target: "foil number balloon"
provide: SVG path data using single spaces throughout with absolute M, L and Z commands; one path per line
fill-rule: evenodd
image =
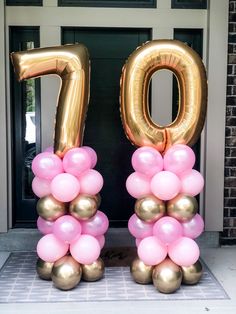
M 124 67 L 121 79 L 121 91 L 120 95 L 121 109 L 121 115 L 125 132 L 130 141 L 137 146 L 151 146 L 164 153 L 172 145 L 178 143 L 192 145 L 197 141 L 203 127 L 206 113 L 207 84 L 204 66 L 200 58 L 196 52 L 182 42 L 174 40 L 154 40 L 145 44 L 132 53 Z M 148 92 L 150 80 L 153 73 L 162 69 L 167 69 L 173 72 L 177 78 L 179 89 L 179 109 L 176 119 L 170 124 L 166 126 L 160 126 L 152 121 L 149 111 L 148 100 Z
M 61 159 L 69 149 L 80 146 L 83 138 L 84 125 L 89 99 L 89 74 L 90 68 L 88 52 L 86 47 L 81 44 L 46 48 L 42 48 L 19 52 L 12 53 L 11 57 L 14 68 L 19 81 L 25 79 L 34 78 L 45 75 L 55 74 L 60 77 L 62 82 L 59 97 L 56 117 L 56 121 L 54 141 L 54 151 Z

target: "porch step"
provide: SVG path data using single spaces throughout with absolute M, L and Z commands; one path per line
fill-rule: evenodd
M 36 251 L 36 246 L 38 241 L 42 236 L 37 229 L 23 229 L 12 229 L 5 233 L 0 234 L 0 251 L 8 251 L 12 252 L 17 251 Z M 131 247 L 135 246 L 135 242 L 133 237 L 129 233 L 128 228 L 110 228 L 106 235 L 106 242 L 105 247 Z M 201 248 L 215 248 L 219 246 L 219 232 L 205 232 L 196 240 L 200 247 Z

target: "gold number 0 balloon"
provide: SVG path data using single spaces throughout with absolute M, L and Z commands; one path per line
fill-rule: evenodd
M 56 121 L 54 141 L 54 151 L 59 157 L 63 157 L 68 150 L 81 145 L 83 137 L 84 125 L 89 99 L 89 80 L 90 68 L 88 51 L 85 46 L 81 44 L 46 48 L 42 48 L 19 52 L 12 53 L 11 57 L 14 68 L 19 81 L 25 79 L 34 78 L 45 75 L 51 74 L 55 74 L 60 77 L 62 82 L 60 91 L 56 116 Z
M 137 146 L 151 146 L 162 152 L 166 151 L 172 145 L 178 143 L 193 145 L 197 140 L 203 127 L 206 113 L 207 85 L 206 76 L 204 66 L 200 58 L 196 52 L 182 42 L 174 40 L 154 40 L 145 44 L 132 53 L 123 69 L 121 80 L 121 90 L 120 97 L 122 122 L 126 134 L 130 141 Z M 179 109 L 176 119 L 170 124 L 166 126 L 160 126 L 152 121 L 149 111 L 148 100 L 148 92 L 150 80 L 153 73 L 162 69 L 166 69 L 172 71 L 177 78 L 179 90 Z

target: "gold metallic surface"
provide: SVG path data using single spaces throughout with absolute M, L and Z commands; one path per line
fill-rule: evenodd
M 157 290 L 161 292 L 166 294 L 175 292 L 180 286 L 181 284 L 182 279 L 182 275 L 181 268 L 173 262 L 168 258 L 161 263 L 154 267 L 153 273 L 152 275 L 153 283 Z
M 191 285 L 195 284 L 199 282 L 202 276 L 203 270 L 202 271 L 202 266 L 199 260 L 196 263 L 188 267 L 184 267 L 182 266 L 181 268 L 183 276 L 182 283 L 186 284 Z
M 83 138 L 84 126 L 89 98 L 89 86 L 90 68 L 88 51 L 86 47 L 80 43 L 76 45 L 68 45 L 55 47 L 41 48 L 25 51 L 12 53 L 11 58 L 17 78 L 21 80 L 38 77 L 51 74 L 57 74 L 61 79 L 61 85 L 56 116 L 56 121 L 54 141 L 54 151 L 59 157 L 63 157 L 68 150 L 81 145 Z
M 197 212 L 198 210 L 198 204 L 196 198 L 188 195 L 180 194 L 173 199 L 167 202 L 167 214 L 172 217 L 180 221 L 181 222 L 185 222 L 191 220 Z
M 162 217 L 165 213 L 165 203 L 157 198 L 151 195 L 137 200 L 135 204 L 135 212 L 138 217 L 142 220 L 146 222 L 153 222 L 157 220 Z
M 46 220 L 50 221 L 54 221 L 58 218 L 66 213 L 66 207 L 65 203 L 61 202 L 57 200 L 51 195 L 38 199 L 37 205 L 36 208 L 39 216 Z
M 69 209 L 70 214 L 77 219 L 84 220 L 86 220 L 90 218 L 96 214 L 98 206 L 98 198 L 95 196 L 83 194 L 81 194 L 73 200 L 71 201 Z
M 104 263 L 102 259 L 100 258 L 98 258 L 95 262 L 89 265 L 81 265 L 82 269 L 82 279 L 86 281 L 92 282 L 100 280 L 103 277 L 104 273 Z
M 206 113 L 207 95 L 207 83 L 205 69 L 201 59 L 197 53 L 182 42 L 175 40 L 154 40 L 146 43 L 134 51 L 128 59 L 123 69 L 121 77 L 121 90 L 120 94 L 121 114 L 124 129 L 127 136 L 132 143 L 137 146 L 151 146 L 162 152 L 166 151 L 169 147 L 176 143 L 187 144 L 191 146 L 197 141 L 203 127 Z M 156 72 L 163 69 L 170 70 L 175 74 L 179 88 L 179 108 L 177 116 L 173 122 L 166 126 L 160 126 L 153 121 L 150 116 L 148 100 L 149 86 L 152 75 Z M 162 106 L 166 104 L 159 104 Z
M 68 290 L 72 289 L 79 283 L 81 279 L 82 271 L 80 264 L 76 261 L 70 256 L 65 256 L 55 262 L 52 271 L 52 280 L 55 286 L 60 289 L 63 290 Z
M 51 280 L 51 274 L 54 263 L 46 262 L 39 258 L 38 257 L 36 265 L 36 269 L 38 276 L 42 279 L 47 280 Z
M 154 267 L 145 265 L 139 258 L 136 258 L 132 263 L 130 267 L 130 271 L 133 278 L 136 283 L 143 284 L 148 284 L 152 282 L 152 274 Z

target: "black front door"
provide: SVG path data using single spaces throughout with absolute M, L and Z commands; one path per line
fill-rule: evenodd
M 98 155 L 98 161 L 97 168 L 104 177 L 104 186 L 102 192 L 102 204 L 101 208 L 108 216 L 111 222 L 111 226 L 127 226 L 127 221 L 134 211 L 134 199 L 129 196 L 125 187 L 126 178 L 133 171 L 131 165 L 131 156 L 135 149 L 126 138 L 121 123 L 119 107 L 120 78 L 123 66 L 129 55 L 139 46 L 151 38 L 151 29 L 89 28 L 83 28 L 63 27 L 62 32 L 62 44 L 79 42 L 85 44 L 89 50 L 91 62 L 91 90 L 90 101 L 85 130 L 84 144 L 93 147 Z M 13 225 L 23 226 L 31 226 L 35 222 L 37 215 L 35 208 L 36 200 L 31 189 L 32 173 L 30 169 L 32 159 L 36 152 L 40 152 L 40 91 L 39 80 L 29 80 L 23 83 L 17 83 L 12 70 L 11 86 L 13 129 L 12 135 L 13 159 L 13 188 L 14 194 L 13 198 L 14 218 Z M 10 27 L 10 51 L 16 51 L 39 46 L 39 27 Z M 202 30 L 176 29 L 174 33 L 175 37 L 189 44 L 201 54 L 202 46 Z M 173 97 L 173 118 L 177 109 L 177 86 L 175 86 Z M 194 148 L 198 156 L 196 168 L 199 168 L 200 146 L 200 140 Z
M 120 78 L 123 65 L 130 54 L 139 46 L 151 38 L 151 33 L 149 29 L 128 29 L 106 28 L 68 28 L 66 27 L 62 29 L 62 44 L 73 43 L 82 43 L 86 45 L 89 51 L 91 63 L 91 75 L 90 100 L 88 113 L 85 128 L 84 144 L 93 147 L 96 151 L 98 155 L 98 163 L 96 169 L 101 172 L 104 178 L 104 186 L 101 193 L 102 198 L 101 209 L 107 214 L 112 226 L 127 226 L 127 221 L 133 212 L 134 200 L 128 194 L 125 187 L 126 178 L 133 171 L 131 167 L 131 157 L 134 150 L 135 149 L 127 139 L 124 133 L 121 122 L 119 107 Z

